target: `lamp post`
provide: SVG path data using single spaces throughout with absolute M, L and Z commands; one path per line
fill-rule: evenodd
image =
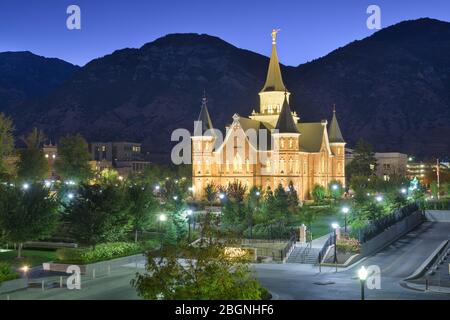
M 337 271 L 337 265 L 338 261 L 337 256 L 337 233 L 336 231 L 339 227 L 338 223 L 332 223 L 332 226 L 334 234 L 334 261 L 336 268 L 336 273 Z
M 166 221 L 167 221 L 167 216 L 164 214 L 160 214 L 158 218 L 158 227 L 160 234 L 160 248 L 162 248 L 163 244 L 163 238 L 161 230 L 161 224 Z
M 29 267 L 26 265 L 25 265 L 19 269 L 23 272 L 23 273 L 26 280 L 27 285 L 28 287 L 28 275 Z
M 344 232 L 347 233 L 347 216 L 350 210 L 348 207 L 344 207 L 343 206 L 342 211 L 344 214 Z
M 365 296 L 364 291 L 365 284 L 368 274 L 367 270 L 363 265 L 358 271 L 358 276 L 360 280 L 361 288 L 361 300 L 365 300 Z

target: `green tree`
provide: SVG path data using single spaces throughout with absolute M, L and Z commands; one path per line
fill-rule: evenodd
M 315 184 L 312 191 L 311 194 L 313 198 L 316 203 L 319 203 L 325 199 L 326 195 L 326 189 L 322 185 L 317 184 Z
M 185 299 L 200 300 L 241 300 L 245 299 L 256 300 L 261 299 L 262 286 L 252 277 L 246 257 L 233 257 L 226 253 L 226 245 L 216 241 L 205 243 L 203 247 L 184 246 L 180 248 L 165 247 L 161 253 L 162 259 L 157 259 L 149 253 L 145 273 L 138 274 L 131 284 L 137 289 L 139 296 L 145 299 L 181 300 Z M 179 260 L 180 255 L 184 257 L 183 261 Z
M 254 186 L 250 189 L 249 195 L 246 200 L 247 208 L 246 212 L 247 216 L 246 218 L 247 222 L 247 227 L 249 230 L 249 234 L 250 238 L 253 238 L 253 227 L 256 221 L 261 217 L 262 213 L 261 199 L 263 197 L 261 188 Z
M 58 157 L 55 163 L 55 167 L 58 174 L 64 179 L 68 179 L 78 181 L 84 181 L 92 176 L 92 171 L 89 163 L 90 159 L 90 154 L 88 148 L 88 144 L 84 138 L 79 134 L 75 135 L 68 135 L 60 139 L 58 146 Z
M 331 198 L 335 200 L 341 199 L 344 193 L 344 189 L 342 184 L 341 181 L 337 180 L 331 180 L 328 186 L 328 191 Z
M 227 185 L 226 194 L 226 200 L 223 205 L 222 222 L 229 228 L 239 232 L 245 229 L 247 213 L 247 207 L 244 201 L 244 197 L 246 193 L 247 188 L 238 181 L 236 181 Z
M 109 241 L 115 241 L 123 237 L 130 229 L 130 224 L 128 218 L 128 204 L 125 198 L 125 192 L 122 188 L 109 185 L 104 186 L 98 185 L 91 185 L 84 183 L 79 186 L 75 196 L 65 205 L 66 209 L 66 219 L 69 223 L 73 237 L 79 242 L 94 247 L 99 243 Z
M 298 211 L 299 201 L 298 194 L 294 186 L 292 181 L 291 181 L 288 186 L 287 199 L 288 211 L 292 217 L 294 215 L 299 212 Z
M 350 181 L 353 176 L 358 176 L 369 177 L 375 175 L 376 169 L 377 161 L 371 145 L 367 142 L 362 139 L 360 139 L 357 144 L 355 150 L 354 158 L 346 167 L 346 171 L 347 179 Z
M 36 128 L 34 128 L 30 134 L 23 139 L 26 145 L 26 148 L 19 151 L 20 160 L 19 161 L 17 171 L 18 178 L 22 181 L 39 181 L 44 179 L 48 176 L 49 172 L 49 168 L 48 163 L 43 152 L 41 148 L 41 144 L 45 141 L 45 137 L 44 133 Z
M 21 258 L 21 250 L 24 242 L 36 240 L 50 235 L 57 225 L 58 219 L 57 208 L 58 206 L 54 196 L 50 193 L 49 189 L 44 187 L 40 184 L 32 184 L 26 189 L 1 185 L 0 188 L 0 227 L 4 232 L 5 239 L 18 244 L 18 258 Z
M 158 207 L 158 201 L 154 196 L 152 190 L 152 186 L 149 184 L 138 184 L 132 183 L 128 186 L 127 191 L 128 199 L 130 208 L 129 209 L 129 213 L 131 217 L 133 227 L 135 235 L 135 242 L 139 241 L 138 240 L 138 233 L 143 231 L 147 226 L 149 226 L 152 220 L 152 217 L 155 217 Z
M 12 120 L 4 115 L 3 113 L 0 113 L 0 178 L 9 178 L 13 175 L 14 167 L 11 163 L 6 161 L 6 158 L 12 154 L 14 149 L 14 138 L 13 133 L 14 129 Z

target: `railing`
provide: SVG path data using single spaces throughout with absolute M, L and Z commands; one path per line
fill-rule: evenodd
M 318 260 L 317 263 L 321 263 L 324 257 L 329 246 L 331 246 L 334 242 L 334 235 L 332 234 L 330 234 L 327 240 L 324 244 L 323 246 L 319 252 L 317 260 Z
M 355 233 L 358 237 L 359 241 L 361 244 L 373 238 L 385 230 L 399 221 L 409 216 L 413 213 L 419 210 L 419 206 L 415 203 L 406 206 L 402 208 L 396 210 L 391 214 L 371 222 L 365 227 L 355 230 L 351 233 Z
M 281 260 L 284 261 L 284 260 L 289 254 L 292 250 L 293 249 L 296 242 L 297 236 L 294 234 L 293 234 L 284 249 L 280 250 Z

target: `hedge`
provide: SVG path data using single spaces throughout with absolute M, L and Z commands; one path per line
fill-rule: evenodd
M 97 245 L 95 249 L 87 248 L 61 248 L 56 251 L 57 262 L 63 263 L 86 264 L 114 259 L 139 253 L 143 251 L 143 250 L 139 244 L 124 242 L 116 242 L 112 243 L 106 243 Z

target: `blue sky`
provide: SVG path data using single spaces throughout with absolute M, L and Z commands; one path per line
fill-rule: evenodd
M 371 3 L 381 7 L 382 28 L 404 20 L 429 17 L 450 22 L 450 0 L 308 0 L 238 0 L 172 0 L 168 1 L 138 0 L 0 0 L 0 51 L 17 51 L 28 50 L 40 55 L 60 58 L 79 65 L 83 65 L 94 58 L 99 57 L 125 47 L 139 47 L 168 33 L 184 33 L 188 32 L 205 33 L 217 36 L 237 46 L 266 55 L 270 55 L 270 32 L 273 27 L 281 28 L 278 40 L 278 49 L 281 62 L 288 65 L 297 65 L 322 56 L 337 48 L 357 39 L 361 39 L 372 34 L 374 30 L 366 28 L 367 8 Z M 81 7 L 82 30 L 69 31 L 66 27 L 66 9 L 71 3 Z

